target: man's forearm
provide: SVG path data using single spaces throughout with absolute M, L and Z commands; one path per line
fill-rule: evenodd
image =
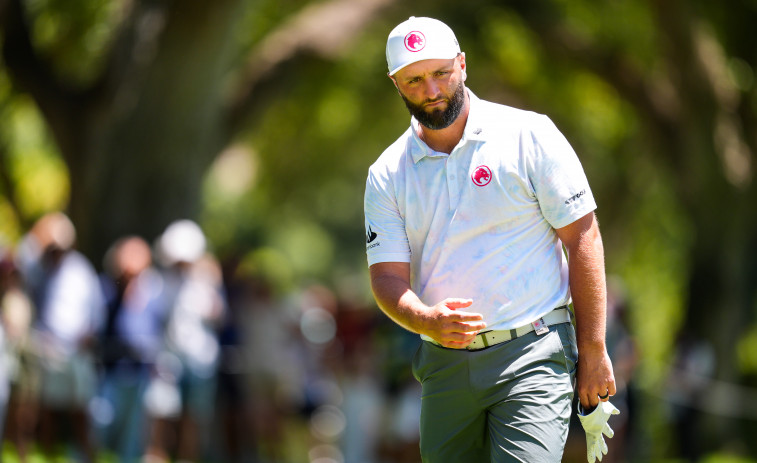
M 422 325 L 421 321 L 425 306 L 411 289 L 409 283 L 402 278 L 389 274 L 376 274 L 371 276 L 371 285 L 374 297 L 380 309 L 391 319 L 397 324 L 410 331 L 416 333 L 422 333 Z
M 605 400 L 616 392 L 615 381 L 605 342 L 606 304 L 606 283 L 603 246 L 596 218 L 592 212 L 572 224 L 557 231 L 568 252 L 571 291 L 576 318 L 576 330 L 579 358 L 576 387 L 577 396 L 585 410 L 596 406 L 600 399 Z
M 579 352 L 588 350 L 605 349 L 606 299 L 606 285 L 603 246 L 598 228 L 595 223 L 590 229 L 583 233 L 569 255 L 569 265 L 570 285 L 576 319 L 577 337 Z
M 601 238 L 596 222 L 590 229 L 583 233 L 569 254 L 569 265 L 570 285 L 576 319 L 577 339 L 579 351 L 600 350 L 605 350 L 606 298 L 606 282 L 603 247 Z

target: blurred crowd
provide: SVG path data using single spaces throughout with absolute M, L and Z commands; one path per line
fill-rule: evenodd
M 409 463 L 418 461 L 420 387 L 409 368 L 420 339 L 394 325 L 374 306 L 348 302 L 323 285 L 313 284 L 286 294 L 277 293 L 262 272 L 250 269 L 243 257 L 218 260 L 210 251 L 201 227 L 189 220 L 174 221 L 151 243 L 139 236 L 126 236 L 113 243 L 98 267 L 77 250 L 75 227 L 64 213 L 52 213 L 40 218 L 15 247 L 0 248 L 0 428 L 5 450 L 21 461 L 54 461 L 272 463 Z M 632 383 L 638 353 L 627 323 L 628 310 L 622 282 L 611 277 L 608 287 L 608 348 L 614 364 L 618 392 L 612 401 L 622 412 L 612 420 L 615 437 L 609 441 L 608 461 L 631 461 L 634 450 L 636 396 Z M 585 461 L 585 434 L 575 419 L 563 461 Z
M 287 294 L 277 293 L 261 273 L 250 269 L 243 258 L 220 261 L 210 252 L 202 229 L 189 219 L 173 222 L 151 243 L 138 236 L 125 236 L 112 244 L 98 270 L 76 247 L 76 229 L 65 214 L 53 213 L 40 218 L 14 248 L 0 248 L 0 430 L 6 450 L 22 461 L 67 461 L 269 463 L 417 463 L 420 387 L 410 372 L 410 362 L 421 340 L 396 326 L 376 308 L 347 302 L 322 285 L 309 285 Z M 608 347 L 614 364 L 618 390 L 613 402 L 622 412 L 612 423 L 616 436 L 609 441 L 608 461 L 626 461 L 633 450 L 635 396 L 631 384 L 638 359 L 636 346 L 628 331 L 626 299 L 621 282 L 610 279 L 608 307 Z M 571 430 L 564 461 L 585 461 L 585 437 L 576 419 Z
M 286 295 L 275 293 L 264 277 L 246 270 L 242 259 L 220 262 L 208 249 L 204 232 L 190 220 L 173 221 L 152 244 L 137 236 L 125 236 L 112 244 L 98 270 L 76 247 L 76 228 L 64 213 L 52 213 L 40 218 L 15 247 L 0 248 L 0 428 L 5 450 L 21 461 L 43 461 L 196 462 L 315 462 L 320 463 L 417 461 L 419 387 L 410 374 L 409 361 L 420 340 L 384 321 L 375 308 L 346 303 L 325 287 L 316 284 Z
M 210 252 L 202 229 L 189 219 L 172 222 L 151 244 L 139 236 L 126 236 L 113 243 L 98 268 L 76 249 L 76 229 L 64 213 L 43 216 L 14 247 L 0 247 L 0 432 L 5 456 L 12 455 L 15 461 L 132 462 L 283 463 L 418 463 L 420 387 L 411 374 L 410 364 L 420 338 L 397 327 L 372 304 L 351 303 L 323 285 L 311 284 L 284 295 L 242 256 L 220 261 Z M 617 392 L 612 401 L 622 412 L 610 422 L 615 433 L 604 462 L 649 461 L 649 443 L 640 422 L 639 389 L 633 385 L 639 352 L 629 328 L 627 298 L 622 281 L 612 276 L 608 281 L 607 344 L 615 372 Z M 674 428 L 670 453 L 698 462 L 705 451 L 699 439 L 709 381 L 715 364 L 711 347 L 683 331 L 676 341 L 674 362 L 667 389 L 672 396 L 657 401 L 666 406 L 664 417 Z M 573 419 L 563 462 L 585 462 L 586 440 L 577 419 Z

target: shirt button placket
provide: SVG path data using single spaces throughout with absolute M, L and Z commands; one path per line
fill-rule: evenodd
M 447 160 L 446 166 L 447 172 L 447 183 L 450 201 L 450 210 L 455 210 L 459 201 L 459 188 L 457 183 L 458 179 L 456 174 L 457 166 L 452 154 Z

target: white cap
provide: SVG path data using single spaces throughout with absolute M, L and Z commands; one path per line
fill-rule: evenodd
M 386 52 L 389 74 L 392 75 L 408 65 L 425 59 L 453 59 L 460 53 L 460 48 L 453 31 L 444 23 L 436 19 L 424 17 L 411 17 L 397 26 L 390 33 L 387 41 Z
M 206 239 L 200 227 L 195 222 L 185 219 L 173 222 L 169 225 L 160 237 L 158 243 L 158 248 L 159 256 L 165 265 L 172 265 L 178 262 L 192 263 L 198 260 L 205 252 L 206 248 Z

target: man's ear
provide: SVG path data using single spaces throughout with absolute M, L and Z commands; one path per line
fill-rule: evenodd
M 387 75 L 393 83 L 394 85 L 397 89 L 399 91 L 398 83 L 397 82 L 394 76 L 387 73 Z
M 467 76 L 467 71 L 466 73 L 467 66 L 465 58 L 465 53 L 461 51 L 460 56 L 460 63 L 462 78 L 463 82 L 466 80 Z

